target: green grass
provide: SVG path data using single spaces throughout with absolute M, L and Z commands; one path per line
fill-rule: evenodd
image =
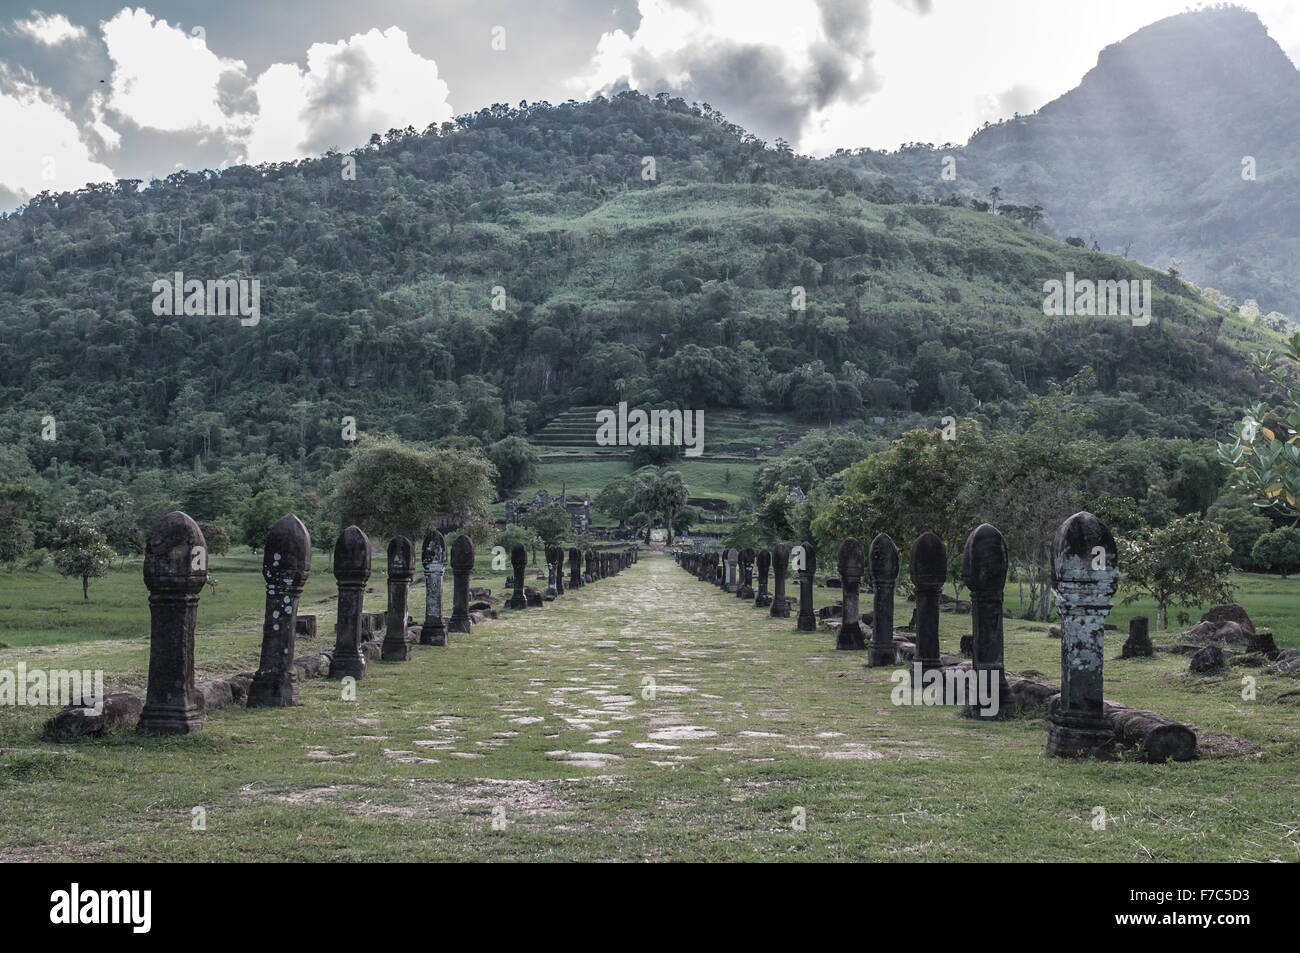
M 894 707 L 890 670 L 867 669 L 863 653 L 836 653 L 828 630 L 807 634 L 689 576 L 665 558 L 647 558 L 618 577 L 572 592 L 544 609 L 506 615 L 441 649 L 418 648 L 409 664 L 371 663 L 353 701 L 344 701 L 337 682 L 304 682 L 301 708 L 209 712 L 198 736 L 156 740 L 129 734 L 77 745 L 48 745 L 37 735 L 48 710 L 0 709 L 0 859 L 210 860 L 642 860 L 925 859 L 1258 861 L 1300 859 L 1300 707 L 1275 701 L 1298 681 L 1258 670 L 1259 700 L 1243 702 L 1239 673 L 1191 678 L 1183 657 L 1120 661 L 1117 644 L 1107 643 L 1107 696 L 1255 742 L 1265 754 L 1167 765 L 1065 761 L 1045 756 L 1046 723 L 1033 716 L 996 724 L 974 723 L 947 709 Z M 110 688 L 143 686 L 148 640 L 136 637 L 1 651 L 0 666 L 103 667 Z M 251 590 L 244 611 L 219 620 L 206 594 L 200 608 L 197 654 L 200 671 L 234 672 L 256 666 L 260 601 Z M 1041 624 L 1008 621 L 1006 657 L 1012 674 L 1058 673 L 1059 645 Z M 321 565 L 302 607 L 330 629 L 329 577 Z M 943 615 L 942 647 L 953 651 L 969 616 Z M 1251 580 L 1277 607 L 1296 584 Z M 383 607 L 383 579 L 379 574 L 366 608 Z M 126 574 L 100 585 L 130 595 Z M 1102 832 L 1091 826 L 1098 805 L 1111 819 Z M 206 831 L 190 830 L 197 807 L 206 811 Z M 144 632 L 143 586 L 132 596 Z M 797 808 L 806 815 L 806 831 L 791 829 Z M 818 589 L 818 606 L 839 595 Z

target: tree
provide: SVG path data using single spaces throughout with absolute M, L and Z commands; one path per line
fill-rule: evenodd
M 207 545 L 208 555 L 225 555 L 229 553 L 231 545 L 231 541 L 229 533 L 223 525 L 214 523 L 200 523 L 199 526 Z M 331 551 L 334 543 L 332 539 L 330 543 Z M 317 542 L 313 536 L 313 543 Z
M 144 536 L 138 527 L 138 517 L 133 504 L 129 499 L 119 499 L 96 513 L 92 521 L 95 528 L 103 534 L 107 543 L 116 554 L 123 557 L 140 555 L 144 548 Z
M 83 599 L 88 600 L 88 584 L 90 578 L 100 578 L 107 575 L 113 554 L 102 533 L 95 529 L 85 517 L 77 516 L 62 520 L 57 528 L 58 548 L 54 556 L 55 566 L 61 575 L 81 579 L 83 588 Z
M 338 513 L 343 525 L 354 523 L 375 536 L 386 537 L 402 534 L 416 539 L 441 513 L 460 520 L 486 508 L 496 468 L 478 451 L 437 450 L 387 437 L 363 437 L 334 478 L 333 510 Z
M 1168 525 L 1156 529 L 1148 528 L 1118 541 L 1120 571 L 1128 593 L 1123 599 L 1126 604 L 1149 595 L 1157 604 L 1157 630 L 1163 629 L 1169 605 L 1190 606 L 1229 602 L 1233 588 L 1229 582 L 1231 547 L 1222 529 L 1194 514 L 1173 520 Z
M 1267 349 L 1251 356 L 1254 368 L 1274 385 L 1287 388 L 1287 403 L 1271 426 L 1266 426 L 1268 414 L 1264 403 L 1251 407 L 1243 418 L 1234 425 L 1235 440 L 1231 443 L 1216 443 L 1220 462 L 1232 471 L 1232 486 L 1254 497 L 1255 505 L 1287 517 L 1300 517 L 1300 386 L 1288 385 L 1300 366 L 1300 333 L 1295 333 L 1281 351 Z
M 1253 559 L 1260 567 L 1277 571 L 1284 580 L 1289 573 L 1300 570 L 1300 530 L 1293 527 L 1283 527 L 1260 536 L 1254 546 L 1251 554 Z
M 236 511 L 236 524 L 240 537 L 244 543 L 255 549 L 260 549 L 264 544 L 273 525 L 283 516 L 293 511 L 295 505 L 291 499 L 274 490 L 267 489 L 240 503 Z
M 497 469 L 498 477 L 498 486 L 502 489 L 515 489 L 534 482 L 537 478 L 540 461 L 538 453 L 527 440 L 517 436 L 510 436 L 489 445 L 485 451 L 488 458 Z
M 632 475 L 615 479 L 605 486 L 596 496 L 593 501 L 594 507 L 607 517 L 617 520 L 619 530 L 623 529 L 628 520 L 639 512 L 635 501 L 637 481 Z
M 518 524 L 509 525 L 494 538 L 493 543 L 494 548 L 499 547 L 504 550 L 507 572 L 510 567 L 510 555 L 515 544 L 519 543 L 523 544 L 530 554 L 531 562 L 536 563 L 537 550 L 543 547 L 543 543 L 538 534 Z
M 566 508 L 556 503 L 548 506 L 535 506 L 528 509 L 522 521 L 524 526 L 534 531 L 546 546 L 558 545 L 572 529 L 572 519 Z

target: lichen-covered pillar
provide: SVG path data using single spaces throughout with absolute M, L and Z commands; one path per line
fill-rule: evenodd
M 282 707 L 296 705 L 298 701 L 297 675 L 293 665 L 298 602 L 310 572 L 311 542 L 307 529 L 295 515 L 287 514 L 274 524 L 266 540 L 262 572 L 266 585 L 266 596 L 260 665 L 249 688 L 246 707 Z
M 354 524 L 342 531 L 336 542 L 333 559 L 333 573 L 336 579 L 338 594 L 336 642 L 330 670 L 330 678 L 352 677 L 358 680 L 363 677 L 367 657 L 361 652 L 363 603 L 366 585 L 371 573 L 370 544 L 367 535 Z
M 897 652 L 893 638 L 894 599 L 900 562 L 897 549 L 891 537 L 881 532 L 872 541 L 868 555 L 868 565 L 873 592 L 873 634 L 868 657 L 868 667 L 893 666 L 897 660 Z
M 797 621 L 797 631 L 816 632 L 817 620 L 813 605 L 813 590 L 816 567 L 816 553 L 814 544 L 806 539 L 801 545 L 801 566 L 799 573 L 800 594 Z
M 562 546 L 556 545 L 553 549 L 553 556 L 552 563 L 554 571 L 555 589 L 555 593 L 556 597 L 564 595 L 565 590 L 564 576 L 565 570 L 565 559 L 566 553 Z
M 514 543 L 511 552 L 511 563 L 513 570 L 513 593 L 506 607 L 513 610 L 527 609 L 527 603 L 525 592 L 524 574 L 527 561 L 527 551 L 522 543 Z
M 789 547 L 782 543 L 773 548 L 772 561 L 774 580 L 774 594 L 769 616 L 776 618 L 788 618 L 790 614 L 789 602 L 786 597 L 785 588 L 789 557 Z
M 999 718 L 1014 715 L 1014 699 L 1006 679 L 1003 656 L 1003 601 L 1008 563 L 1007 547 L 1001 532 L 993 525 L 985 523 L 976 528 L 968 537 L 963 552 L 963 579 L 971 593 L 972 615 L 972 666 L 976 673 L 978 691 L 987 693 L 986 704 L 969 704 L 967 711 L 972 717 Z
M 552 598 L 558 597 L 558 593 L 556 579 L 556 548 L 548 545 L 544 550 L 545 557 L 547 562 L 547 582 L 546 595 Z
M 146 698 L 137 727 L 141 733 L 163 735 L 197 732 L 201 727 L 195 685 L 194 662 L 194 637 L 200 592 L 207 579 L 207 550 L 205 538 L 196 523 L 185 513 L 176 510 L 160 518 L 150 530 L 146 541 L 143 574 L 149 597 L 151 629 L 149 667 Z
M 581 552 L 575 547 L 569 549 L 570 587 L 575 589 L 584 585 L 581 569 L 582 557 Z
M 412 541 L 400 535 L 390 541 L 387 552 L 387 579 L 388 601 L 386 613 L 386 633 L 381 649 L 381 661 L 405 661 L 410 659 L 410 646 L 406 638 L 406 622 L 408 610 L 409 587 L 413 578 L 414 554 Z
M 865 556 L 860 542 L 854 537 L 847 537 L 837 550 L 837 567 L 841 583 L 842 619 L 837 633 L 836 650 L 865 650 L 866 646 L 862 630 L 859 605 L 860 583 L 865 571 Z
M 433 646 L 447 646 L 447 631 L 442 612 L 443 606 L 442 591 L 446 560 L 446 547 L 444 535 L 434 528 L 426 532 L 422 545 L 422 567 L 424 571 L 426 595 L 425 616 L 419 644 Z
M 595 570 L 595 554 L 594 550 L 588 549 L 585 553 L 585 562 L 586 572 L 584 577 L 586 582 L 594 582 L 597 578 Z
M 768 590 L 768 578 L 771 559 L 770 550 L 764 549 L 759 551 L 756 558 L 759 576 L 759 582 L 758 591 L 756 595 L 754 605 L 760 608 L 770 606 L 772 598 Z
M 467 535 L 461 534 L 454 542 L 451 548 L 450 560 L 453 573 L 453 610 L 448 623 L 448 633 L 471 633 L 473 623 L 468 613 L 470 575 L 475 565 L 475 549 L 472 541 Z
M 925 532 L 916 539 L 911 551 L 909 570 L 915 591 L 916 605 L 915 637 L 916 641 L 915 665 L 919 665 L 921 673 L 942 668 L 939 641 L 939 629 L 941 596 L 947 573 L 947 553 L 942 540 L 932 532 Z
M 1104 626 L 1118 583 L 1116 542 L 1106 524 L 1089 512 L 1079 512 L 1060 524 L 1052 546 L 1052 585 L 1061 619 L 1061 693 L 1051 708 L 1047 752 L 1066 757 L 1113 757 L 1115 740 L 1104 716 L 1103 677 Z
M 739 587 L 738 581 L 739 551 L 733 547 L 725 551 L 724 561 L 725 559 L 724 592 L 735 593 Z

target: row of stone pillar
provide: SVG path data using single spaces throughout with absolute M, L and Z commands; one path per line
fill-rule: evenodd
M 575 547 L 568 550 L 569 577 L 568 587 L 574 589 L 614 575 L 637 561 L 638 553 L 636 549 L 606 552 L 589 549 L 584 553 Z M 525 609 L 530 607 L 524 577 L 528 555 L 523 543 L 515 543 L 511 550 L 512 580 L 512 595 L 506 606 L 510 609 Z M 545 556 L 547 563 L 547 596 L 553 599 L 565 593 L 564 573 L 565 549 L 559 546 L 545 547 Z M 582 568 L 585 559 L 586 571 Z
M 1103 681 L 1104 624 L 1118 583 L 1116 543 L 1108 527 L 1093 514 L 1081 511 L 1063 522 L 1056 532 L 1051 552 L 1052 585 L 1061 619 L 1061 695 L 1050 716 L 1048 752 L 1069 756 L 1107 749 L 1109 732 L 1104 714 Z M 869 667 L 894 666 L 898 660 L 893 635 L 894 601 L 900 564 L 898 549 L 888 534 L 880 533 L 865 552 L 857 538 L 847 537 L 838 548 L 837 563 L 842 593 L 842 621 L 837 634 L 837 650 L 867 650 Z M 963 641 L 976 671 L 984 673 L 997 697 L 997 706 L 969 706 L 970 714 L 980 717 L 988 709 L 1003 717 L 1016 709 L 1004 670 L 1003 602 L 1009 560 L 1006 543 L 998 528 L 985 522 L 968 535 L 962 554 L 962 578 L 971 595 L 972 633 Z M 928 531 L 914 541 L 908 566 L 916 600 L 914 665 L 922 672 L 943 668 L 939 644 L 939 612 L 948 571 L 947 550 L 939 536 Z M 731 549 L 720 552 L 677 552 L 677 563 L 700 578 L 749 599 L 754 551 Z M 780 543 L 770 551 L 758 551 L 759 588 L 755 606 L 770 604 L 772 617 L 789 617 L 784 586 L 792 551 Z M 807 540 L 793 549 L 800 582 L 798 631 L 814 631 L 813 590 L 816 561 L 816 548 Z M 865 575 L 873 593 L 872 640 L 866 643 L 859 612 L 860 585 Z M 766 596 L 769 563 L 774 570 L 776 595 Z

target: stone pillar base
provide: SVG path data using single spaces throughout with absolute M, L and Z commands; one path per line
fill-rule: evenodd
M 844 624 L 837 630 L 836 650 L 866 650 L 866 645 L 860 625 L 854 625 Z
M 797 618 L 797 631 L 806 632 L 812 632 L 817 630 L 817 621 L 815 616 L 806 615 L 801 612 Z
M 873 641 L 869 647 L 868 667 L 889 667 L 897 664 L 897 653 L 892 641 L 888 645 L 883 645 Z
M 362 679 L 367 659 L 358 651 L 336 651 L 331 662 L 329 674 L 329 679 L 340 679 L 346 677 Z
M 773 598 L 770 611 L 770 616 L 774 618 L 789 618 L 790 614 L 790 607 L 786 600 L 777 601 Z
M 1115 760 L 1115 741 L 1112 731 L 1105 727 L 1081 727 L 1053 722 L 1049 727 L 1047 752 L 1061 757 L 1082 758 L 1095 758 L 1103 760 Z
M 258 672 L 249 688 L 246 707 L 291 707 L 299 704 L 297 677 L 294 669 L 284 672 L 266 673 Z
M 773 598 L 770 593 L 759 593 L 755 599 L 754 606 L 758 608 L 762 608 L 770 606 L 772 604 Z
M 399 640 L 391 640 L 386 638 L 382 644 L 381 653 L 381 660 L 400 662 L 409 660 L 411 656 L 409 644 L 404 636 Z
M 136 729 L 141 733 L 152 735 L 166 735 L 194 733 L 201 729 L 202 723 L 199 717 L 199 710 L 196 705 L 180 706 L 145 704 Z
M 447 629 L 443 619 L 439 618 L 435 620 L 426 620 L 422 628 L 419 644 L 433 646 L 447 646 Z

